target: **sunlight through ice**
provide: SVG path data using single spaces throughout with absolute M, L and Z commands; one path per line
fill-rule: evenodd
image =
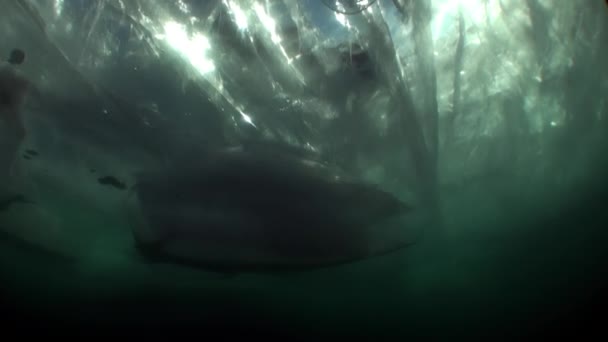
M 178 52 L 188 60 L 194 68 L 195 68 L 203 75 L 207 74 L 215 70 L 215 66 L 212 60 L 206 56 L 207 52 L 211 50 L 211 46 L 207 37 L 199 33 L 195 33 L 192 37 L 189 37 L 184 26 L 184 25 L 171 21 L 164 24 L 164 34 L 157 37 L 165 40 L 172 48 Z

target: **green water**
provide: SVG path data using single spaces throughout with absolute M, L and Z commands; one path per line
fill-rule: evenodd
M 600 294 L 608 234 L 604 228 L 608 217 L 603 207 L 608 197 L 602 182 L 584 182 L 569 190 L 543 187 L 525 192 L 513 186 L 483 184 L 443 196 L 444 225 L 440 232 L 426 233 L 418 244 L 398 253 L 344 266 L 286 275 L 219 274 L 175 266 L 144 263 L 131 252 L 128 228 L 94 210 L 75 210 L 73 205 L 64 209 L 75 218 L 71 221 L 81 233 L 82 248 L 75 260 L 67 260 L 9 245 L 3 246 L 0 257 L 3 287 L 9 307 L 17 310 L 13 317 L 50 328 L 67 328 L 69 332 L 120 329 L 141 332 L 170 327 L 202 334 L 217 331 L 229 335 L 241 331 L 306 338 L 317 336 L 358 336 L 367 338 L 429 336 L 440 337 L 488 335 L 505 338 L 538 333 L 543 334 L 567 327 L 573 316 L 584 320 L 584 306 Z

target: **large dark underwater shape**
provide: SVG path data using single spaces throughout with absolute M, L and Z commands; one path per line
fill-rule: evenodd
M 34 86 L 22 111 L 28 135 L 19 153 L 15 177 L 0 188 L 0 289 L 3 337 L 28 335 L 154 337 L 212 339 L 279 338 L 283 340 L 467 340 L 605 336 L 608 241 L 608 101 L 608 7 L 604 1 L 516 0 L 239 1 L 73 0 L 3 0 L 0 12 L 0 57 L 19 47 L 27 53 L 20 70 Z M 0 118 L 0 145 L 8 129 Z

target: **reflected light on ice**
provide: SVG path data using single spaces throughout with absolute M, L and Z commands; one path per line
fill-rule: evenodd
M 242 8 L 240 7 L 233 1 L 228 0 L 228 1 L 225 0 L 224 3 L 228 8 L 232 14 L 234 18 L 235 24 L 237 25 L 238 29 L 242 31 L 247 30 L 248 26 L 247 16 L 246 15 Z
M 262 24 L 270 34 L 273 43 L 278 44 L 281 42 L 281 37 L 277 34 L 276 27 L 276 23 L 274 19 L 270 15 L 266 13 L 265 9 L 258 3 L 254 4 L 254 9 L 259 19 Z
M 432 28 L 433 36 L 437 39 L 446 34 L 450 34 L 445 30 L 449 30 L 445 23 L 456 19 L 460 8 L 468 25 L 476 26 L 484 23 L 488 19 L 492 20 L 500 15 L 501 9 L 498 1 L 494 1 L 486 2 L 486 0 L 442 0 L 433 2 L 434 7 L 438 10 L 433 20 Z
M 253 127 L 257 127 L 256 126 L 253 122 L 252 118 L 250 116 L 239 110 L 239 111 L 241 115 L 243 120 L 247 123 L 253 126 Z
M 164 24 L 164 34 L 157 37 L 164 40 L 175 50 L 187 59 L 195 69 L 196 69 L 203 75 L 207 74 L 215 70 L 215 65 L 212 60 L 207 57 L 207 53 L 211 48 L 209 41 L 207 37 L 199 33 L 195 34 L 189 38 L 184 25 L 171 21 Z
M 64 4 L 64 0 L 56 0 L 54 3 L 55 16 L 60 17 L 63 11 Z

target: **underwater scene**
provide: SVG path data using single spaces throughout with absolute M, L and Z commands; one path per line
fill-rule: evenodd
M 3 336 L 52 335 L 93 338 L 107 334 L 129 336 L 243 340 L 259 336 L 284 340 L 511 340 L 572 334 L 583 340 L 589 334 L 606 335 L 608 207 L 608 2 L 598 0 L 0 0 L 0 290 Z

